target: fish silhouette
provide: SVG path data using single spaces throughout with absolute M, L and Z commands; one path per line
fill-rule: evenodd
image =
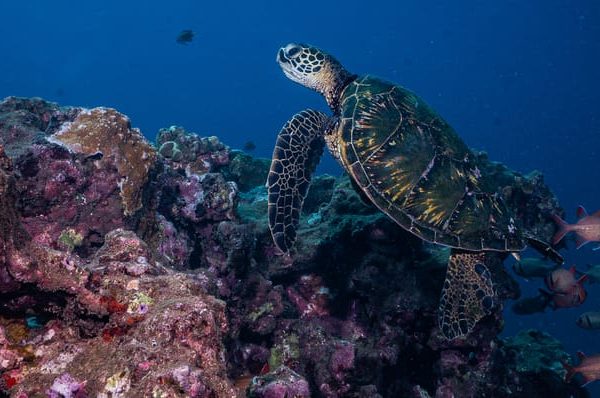
M 195 35 L 194 31 L 190 30 L 182 30 L 178 35 L 176 39 L 177 43 L 185 45 L 193 41 L 194 35 Z

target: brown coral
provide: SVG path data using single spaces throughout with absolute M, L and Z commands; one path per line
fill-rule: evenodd
M 100 153 L 105 157 L 113 157 L 122 180 L 119 183 L 125 215 L 131 215 L 141 207 L 142 203 L 141 199 L 142 189 L 148 179 L 149 172 L 155 163 L 157 157 L 155 149 L 149 144 L 138 129 L 131 128 L 130 121 L 126 116 L 110 108 L 101 107 L 81 111 L 73 122 L 64 124 L 62 128 L 49 139 L 52 141 L 65 146 L 71 151 L 88 155 L 94 155 Z

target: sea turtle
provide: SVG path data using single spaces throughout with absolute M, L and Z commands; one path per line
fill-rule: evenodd
M 296 114 L 284 125 L 277 138 L 267 183 L 269 225 L 275 245 L 287 254 L 294 243 L 303 201 L 308 190 L 311 175 L 316 167 L 325 145 L 350 176 L 356 189 L 379 209 L 404 228 L 424 240 L 452 248 L 440 301 L 438 320 L 440 331 L 448 340 L 467 335 L 481 318 L 491 313 L 498 303 L 488 264 L 492 255 L 521 252 L 530 238 L 525 236 L 498 194 L 484 190 L 484 177 L 475 163 L 474 155 L 451 127 L 419 97 L 404 88 L 368 75 L 360 77 L 346 71 L 334 57 L 311 45 L 291 43 L 279 50 L 277 60 L 287 78 L 322 93 L 333 113 L 331 117 L 319 111 L 307 109 Z M 550 250 L 548 246 L 535 240 L 535 247 Z

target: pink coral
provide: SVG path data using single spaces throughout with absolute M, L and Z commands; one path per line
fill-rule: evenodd
M 266 375 L 254 378 L 250 386 L 251 396 L 258 398 L 285 398 L 289 397 L 302 398 L 307 398 L 311 396 L 308 383 L 298 374 L 292 370 L 283 365 Z
M 355 349 L 353 344 L 349 342 L 338 342 L 335 347 L 335 350 L 331 356 L 329 364 L 329 367 L 334 377 L 338 380 L 343 380 L 346 372 L 354 367 L 355 353 L 354 351 Z
M 191 243 L 188 238 L 187 235 L 177 230 L 174 224 L 166 219 L 164 216 L 159 214 L 157 219 L 159 224 L 160 234 L 158 246 L 158 252 L 170 261 L 173 266 L 183 268 L 188 262 L 191 251 Z
M 302 317 L 323 316 L 329 315 L 328 306 L 329 291 L 323 284 L 321 278 L 313 274 L 301 277 L 296 288 L 290 286 L 286 289 L 289 298 L 296 307 Z
M 85 389 L 86 383 L 85 381 L 81 382 L 72 377 L 69 373 L 66 373 L 56 378 L 50 388 L 47 392 L 48 398 L 86 398 L 87 396 Z

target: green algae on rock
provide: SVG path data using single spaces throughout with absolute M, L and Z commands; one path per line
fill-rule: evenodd
M 65 250 L 72 253 L 73 249 L 81 245 L 83 241 L 84 237 L 82 235 L 72 228 L 67 228 L 62 231 L 58 238 L 58 242 L 62 248 L 67 249 Z
M 561 363 L 569 361 L 569 355 L 565 353 L 562 344 L 550 335 L 542 331 L 531 329 L 521 331 L 515 336 L 505 339 L 505 350 L 514 352 L 516 355 L 516 370 L 519 372 L 528 372 L 539 373 L 544 370 L 550 370 L 564 379 L 566 372 Z
M 61 129 L 49 138 L 50 141 L 67 147 L 70 151 L 90 156 L 98 154 L 108 157 L 113 157 L 121 178 L 119 185 L 125 215 L 133 215 L 142 205 L 141 197 L 143 188 L 147 181 L 149 173 L 156 161 L 157 157 L 155 149 L 149 144 L 137 128 L 131 128 L 130 121 L 126 116 L 110 108 L 101 107 L 81 111 L 73 122 L 65 123 Z
M 264 158 L 255 158 L 240 151 L 232 151 L 229 164 L 227 166 L 223 171 L 223 173 L 227 179 L 236 182 L 241 192 L 246 192 L 258 186 L 264 186 L 265 182 L 266 182 L 271 160 Z
M 589 393 L 574 383 L 565 383 L 564 378 L 566 372 L 562 364 L 570 362 L 569 357 L 560 342 L 548 334 L 539 330 L 531 329 L 521 331 L 516 335 L 500 340 L 495 350 L 493 365 L 490 371 L 491 381 L 495 387 L 493 396 L 546 397 L 557 397 L 590 398 Z

